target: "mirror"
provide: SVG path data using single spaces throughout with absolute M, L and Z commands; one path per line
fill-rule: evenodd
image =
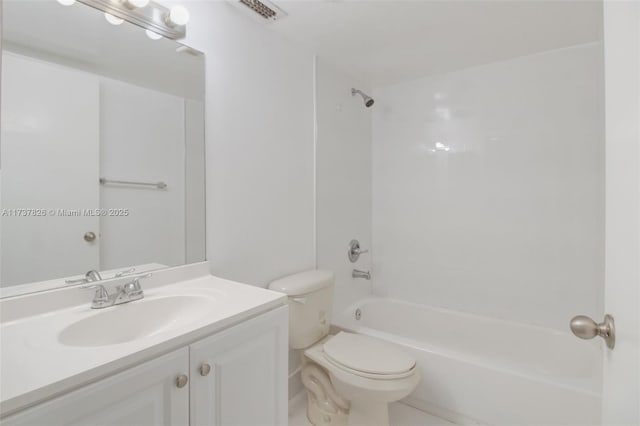
M 4 0 L 2 14 L 0 181 L 0 284 L 4 296 L 69 284 L 91 270 L 99 270 L 103 278 L 111 278 L 120 273 L 140 272 L 205 260 L 204 69 L 204 55 L 177 42 L 162 38 L 154 40 L 141 28 L 125 21 L 116 26 L 106 21 L 104 13 L 78 2 L 68 7 L 55 0 Z

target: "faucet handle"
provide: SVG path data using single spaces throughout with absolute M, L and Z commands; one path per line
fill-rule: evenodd
M 351 262 L 351 263 L 355 263 L 359 258 L 361 254 L 367 253 L 370 251 L 367 249 L 361 249 L 359 241 L 355 239 L 353 239 L 349 244 L 348 253 L 348 257 Z
M 96 289 L 92 303 L 92 308 L 100 308 L 105 307 L 110 305 L 110 297 L 108 292 L 105 287 L 101 284 L 93 284 L 91 285 L 81 286 L 80 289 Z
M 71 279 L 65 280 L 66 285 L 67 284 L 84 284 L 95 281 L 101 281 L 102 279 L 101 275 L 100 274 L 97 270 L 91 270 L 86 273 L 84 277 L 79 279 Z
M 152 276 L 153 275 L 152 273 L 148 273 L 143 275 L 135 277 L 132 281 L 124 285 L 124 291 L 127 293 L 133 293 L 138 292 L 142 293 L 142 289 L 140 283 L 140 279 L 148 278 Z
M 131 268 L 124 270 L 123 270 L 119 272 L 114 275 L 114 278 L 119 278 L 125 276 L 123 275 L 128 275 L 134 273 L 135 273 L 136 269 L 135 267 L 131 267 Z
M 126 284 L 122 287 L 125 293 L 130 294 L 143 291 L 142 290 L 142 289 L 139 282 L 139 278 L 135 278 L 134 280 Z

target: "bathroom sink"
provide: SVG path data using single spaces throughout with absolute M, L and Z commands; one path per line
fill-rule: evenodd
M 61 343 L 68 346 L 85 347 L 105 346 L 125 343 L 154 336 L 154 335 L 186 325 L 203 317 L 214 308 L 215 300 L 207 297 L 184 295 L 144 299 L 95 311 L 91 315 L 69 325 L 60 332 L 58 339 Z

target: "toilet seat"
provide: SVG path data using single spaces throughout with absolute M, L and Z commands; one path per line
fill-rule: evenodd
M 323 343 L 323 350 L 326 360 L 336 367 L 344 371 L 361 377 L 382 380 L 389 380 L 405 378 L 414 374 L 416 363 L 415 359 L 393 345 L 377 339 L 362 335 L 343 332 L 337 334 Z

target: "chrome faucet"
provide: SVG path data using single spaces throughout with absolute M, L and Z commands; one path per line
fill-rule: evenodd
M 368 253 L 369 249 L 361 249 L 359 241 L 355 239 L 354 239 L 349 243 L 348 252 L 348 257 L 351 263 L 355 263 L 359 258 L 362 254 Z
M 152 273 L 149 273 L 144 275 L 136 277 L 130 282 L 122 286 L 116 287 L 116 293 L 110 295 L 108 291 L 102 284 L 95 284 L 79 287 L 83 289 L 96 289 L 91 305 L 91 309 L 100 309 L 126 303 L 144 298 L 144 293 L 140 284 L 140 279 L 151 277 Z
M 109 294 L 105 287 L 101 284 L 95 284 L 87 286 L 80 286 L 81 289 L 96 289 L 91 305 L 91 309 L 99 309 L 108 307 L 113 305 L 114 299 Z
M 97 270 L 89 270 L 85 275 L 85 276 L 89 283 L 90 282 L 103 280 L 100 274 Z
M 355 269 L 352 272 L 352 278 L 363 278 L 370 281 L 371 277 L 370 271 L 363 271 Z
M 136 269 L 135 267 L 132 267 L 127 269 L 119 272 L 114 275 L 114 278 L 119 278 L 123 276 L 135 273 Z
M 83 284 L 91 282 L 99 281 L 103 280 L 100 274 L 97 270 L 89 270 L 85 275 L 85 277 L 79 279 L 67 280 L 64 282 L 67 284 Z

